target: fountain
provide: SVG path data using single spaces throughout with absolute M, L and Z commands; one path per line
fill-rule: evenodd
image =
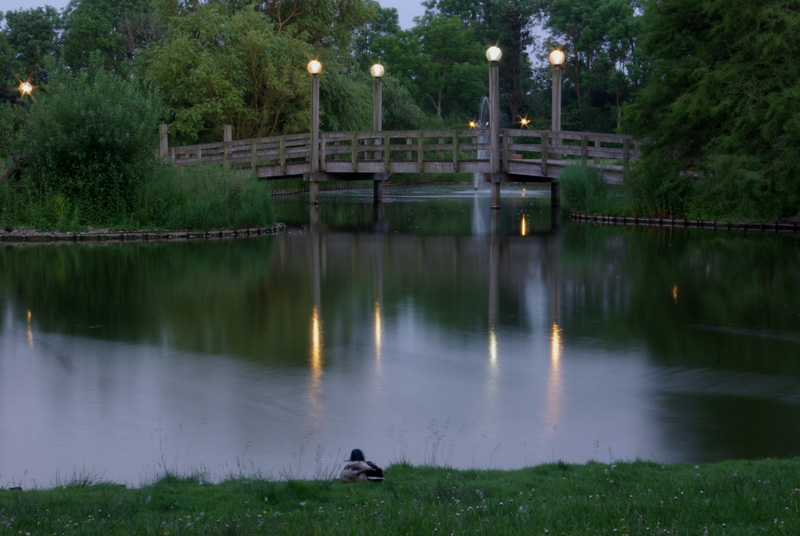
M 489 126 L 489 102 L 488 97 L 484 96 L 481 101 L 480 108 L 477 120 L 477 125 L 475 128 L 483 130 L 488 130 Z M 489 159 L 489 150 L 482 150 L 477 150 L 477 159 Z M 474 189 L 478 190 L 479 182 L 483 174 L 481 173 L 473 173 L 474 183 Z M 489 136 L 477 136 L 478 143 L 487 143 L 489 140 Z

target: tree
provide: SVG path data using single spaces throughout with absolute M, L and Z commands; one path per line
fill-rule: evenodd
M 151 3 L 147 0 L 73 0 L 65 12 L 64 33 L 62 55 L 65 63 L 75 70 L 88 68 L 92 53 L 98 53 L 103 57 L 106 69 L 119 73 L 129 72 L 131 63 L 142 49 L 148 44 L 159 40 L 164 34 L 164 26 L 157 21 Z
M 6 63 L 5 68 L 16 72 L 12 73 L 19 78 L 28 79 L 36 85 L 47 80 L 47 74 L 44 68 L 44 62 L 47 57 L 54 57 L 58 54 L 59 40 L 59 33 L 61 29 L 61 18 L 58 12 L 49 6 L 25 10 L 11 11 L 5 12 L 5 20 L 4 29 L 6 54 L 12 54 L 11 60 L 0 60 L 0 63 Z
M 570 86 L 577 110 L 566 110 L 567 122 L 582 130 L 608 130 L 620 128 L 622 103 L 629 94 L 636 68 L 635 46 L 638 33 L 638 19 L 635 15 L 634 4 L 631 0 L 553 0 L 547 6 L 547 28 L 552 32 L 550 41 L 565 50 L 567 57 L 565 68 L 567 82 Z M 614 115 L 606 115 L 605 110 L 614 109 Z
M 486 47 L 493 44 L 499 46 L 503 51 L 500 72 L 500 88 L 501 108 L 512 122 L 518 117 L 527 115 L 532 67 L 528 52 L 533 43 L 533 30 L 541 11 L 540 0 L 428 0 L 422 4 L 426 7 L 425 19 L 429 20 L 436 14 L 458 17 L 463 26 L 474 29 L 475 39 Z
M 401 32 L 396 8 L 383 8 L 374 0 L 367 0 L 367 5 L 370 11 L 370 18 L 363 24 L 354 29 L 352 52 L 355 62 L 355 68 L 366 72 L 372 64 L 383 59 L 383 47 L 381 41 L 385 38 L 393 38 Z
M 188 139 L 197 139 L 212 133 L 214 138 L 221 136 L 223 124 L 232 124 L 236 138 L 259 137 L 288 132 L 306 132 L 309 126 L 310 96 L 308 75 L 305 68 L 310 58 L 319 57 L 325 64 L 322 79 L 322 91 L 333 97 L 341 97 L 338 103 L 328 101 L 322 106 L 322 124 L 348 124 L 348 117 L 329 117 L 348 107 L 342 96 L 348 95 L 349 78 L 340 75 L 340 58 L 350 61 L 347 47 L 351 29 L 366 20 L 367 11 L 362 0 L 315 0 L 311 2 L 240 0 L 213 0 L 206 3 L 160 0 L 158 11 L 170 28 L 167 37 L 144 53 L 140 72 L 150 86 L 159 91 L 167 106 L 175 133 Z
M 411 31 L 403 31 L 393 38 L 386 37 L 380 41 L 387 69 L 405 85 L 416 101 L 422 103 L 425 108 L 440 119 L 450 116 L 457 117 L 460 122 L 473 115 L 482 95 L 485 94 L 487 77 L 483 45 L 475 39 L 474 31 L 468 27 L 464 27 L 458 17 L 436 15 L 420 21 Z
M 643 164 L 672 177 L 693 177 L 690 210 L 700 211 L 710 216 L 779 217 L 798 213 L 800 194 L 800 121 L 796 112 L 800 107 L 800 64 L 795 60 L 800 44 L 800 6 L 796 0 L 776 0 L 764 3 L 741 0 L 659 0 L 646 3 L 641 46 L 648 72 L 647 82 L 626 110 L 626 119 L 636 135 L 650 139 L 650 149 Z

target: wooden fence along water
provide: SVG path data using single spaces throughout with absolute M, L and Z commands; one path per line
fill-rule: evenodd
M 583 132 L 510 129 L 500 130 L 501 173 L 491 174 L 489 133 L 485 130 L 441 130 L 326 132 L 320 134 L 318 173 L 311 170 L 311 135 L 306 133 L 242 140 L 230 140 L 230 129 L 226 128 L 225 141 L 168 148 L 165 131 L 162 125 L 162 155 L 176 165 L 218 165 L 230 169 L 256 173 L 261 178 L 303 177 L 310 182 L 333 180 L 386 180 L 393 173 L 485 173 L 487 181 L 499 187 L 499 183 L 550 182 L 556 189 L 559 172 L 567 165 L 578 163 L 598 165 L 604 169 L 606 180 L 612 183 L 620 182 L 624 166 L 641 157 L 641 142 L 625 135 Z

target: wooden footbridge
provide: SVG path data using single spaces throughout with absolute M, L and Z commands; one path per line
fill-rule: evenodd
M 553 195 L 553 205 L 558 205 L 558 176 L 565 166 L 577 163 L 594 163 L 605 170 L 605 179 L 612 183 L 620 182 L 625 165 L 641 156 L 641 143 L 630 136 L 598 133 L 517 129 L 500 130 L 498 143 L 491 144 L 489 131 L 479 129 L 459 130 L 324 132 L 319 134 L 319 146 L 314 150 L 311 133 L 295 134 L 254 139 L 232 140 L 230 127 L 225 127 L 225 141 L 169 148 L 166 133 L 166 125 L 162 125 L 160 155 L 177 165 L 216 165 L 248 173 L 255 172 L 260 179 L 273 179 L 302 176 L 309 184 L 311 204 L 317 204 L 319 183 L 325 181 L 374 180 L 375 201 L 380 201 L 381 184 L 395 173 L 458 173 L 481 174 L 492 187 L 492 208 L 499 208 L 499 192 L 501 183 L 550 183 Z M 499 151 L 498 162 L 491 158 L 492 145 Z

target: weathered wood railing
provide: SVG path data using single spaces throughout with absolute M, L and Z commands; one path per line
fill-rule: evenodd
M 488 173 L 490 144 L 487 130 L 429 130 L 425 131 L 391 131 L 327 132 L 320 135 L 320 171 L 331 173 Z M 501 130 L 501 153 L 502 171 L 513 175 L 551 177 L 551 168 L 559 168 L 570 162 L 594 163 L 611 170 L 619 170 L 630 161 L 641 156 L 641 143 L 629 136 L 588 132 L 517 130 Z M 234 169 L 256 169 L 260 177 L 298 176 L 310 171 L 311 139 L 308 133 L 244 140 L 228 141 L 169 148 L 169 158 L 177 165 L 215 164 Z

